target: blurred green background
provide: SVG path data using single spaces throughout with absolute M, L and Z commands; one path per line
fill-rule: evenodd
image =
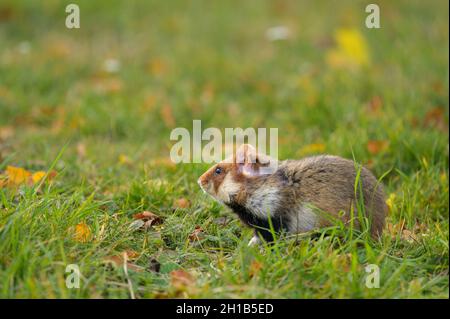
M 367 1 L 26 1 L 0 0 L 0 172 L 7 179 L 6 166 L 11 165 L 32 171 L 47 170 L 66 144 L 66 149 L 54 168 L 59 172 L 55 186 L 41 199 L 26 196 L 21 199 L 7 187 L 1 188 L 0 227 L 4 242 L 0 259 L 3 296 L 43 296 L 26 284 L 28 278 L 61 258 L 60 247 L 47 247 L 48 264 L 35 258 L 36 267 L 18 275 L 20 260 L 27 260 L 17 247 L 18 242 L 5 226 L 11 222 L 11 213 L 60 198 L 68 216 L 79 214 L 63 225 L 68 227 L 80 220 L 88 220 L 98 236 L 98 213 L 119 218 L 116 227 L 129 222 L 130 214 L 150 207 L 164 215 L 164 209 L 182 195 L 200 204 L 188 212 L 197 218 L 186 225 L 185 234 L 198 223 L 207 228 L 211 211 L 225 213 L 222 208 L 199 196 L 196 179 L 208 165 L 172 165 L 168 160 L 171 144 L 169 134 L 174 127 L 192 128 L 192 119 L 201 119 L 203 127 L 274 127 L 278 128 L 280 158 L 298 158 L 317 153 L 329 153 L 356 159 L 372 169 L 378 177 L 389 171 L 384 180 L 391 203 L 390 224 L 405 221 L 410 230 L 418 223 L 427 225 L 436 235 L 422 265 L 416 266 L 423 278 L 433 278 L 437 288 L 415 289 L 421 282 L 408 286 L 416 277 L 416 271 L 406 272 L 405 286 L 396 292 L 397 282 L 393 280 L 392 289 L 379 292 L 355 292 L 341 283 L 342 290 L 318 290 L 272 289 L 273 296 L 264 291 L 249 292 L 237 296 L 319 297 L 342 296 L 422 297 L 426 293 L 436 296 L 448 295 L 448 282 L 441 275 L 448 272 L 448 239 L 448 23 L 448 1 L 377 1 L 381 11 L 381 29 L 365 28 Z M 48 229 L 29 243 L 31 248 L 51 238 L 64 238 L 66 229 L 56 227 L 65 218 L 41 221 Z M 151 251 L 157 249 L 141 237 L 121 239 L 117 236 L 99 244 L 108 253 L 127 241 Z M 81 29 L 67 29 L 65 7 L 70 3 L 78 3 L 81 13 Z M 105 293 L 88 290 L 77 296 L 126 296 L 126 289 Z M 167 181 L 169 187 L 157 193 L 145 182 L 151 179 Z M 387 245 L 388 249 L 399 249 L 403 257 L 414 251 L 414 256 L 423 254 L 421 246 L 402 248 Z M 22 221 L 15 234 L 32 234 L 37 227 Z M 97 205 L 86 207 L 80 204 L 94 191 Z M 65 293 L 49 284 L 46 294 L 65 297 Z M 77 246 L 65 241 L 65 248 L 77 257 Z M 230 235 L 215 229 L 215 236 L 226 238 Z M 280 283 L 275 275 L 266 286 Z M 233 251 L 237 242 L 230 242 L 224 245 Z M 183 215 L 175 215 L 173 223 L 179 223 Z M 387 269 L 395 270 L 398 265 L 393 262 Z M 199 296 L 211 296 L 212 292 L 207 290 Z M 104 257 L 95 253 L 90 261 Z M 272 38 L 278 29 L 279 40 Z

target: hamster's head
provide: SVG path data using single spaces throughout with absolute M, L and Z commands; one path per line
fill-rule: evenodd
M 198 183 L 202 190 L 217 200 L 223 203 L 228 204 L 232 203 L 237 197 L 246 191 L 246 184 L 252 182 L 252 180 L 274 171 L 273 169 L 268 171 L 267 168 L 270 168 L 270 165 L 277 162 L 266 155 L 258 154 L 253 146 L 246 144 L 242 144 L 236 151 L 233 156 L 218 163 L 210 168 L 198 178 Z

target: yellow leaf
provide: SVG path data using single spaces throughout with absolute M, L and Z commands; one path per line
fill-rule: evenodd
M 362 34 L 357 29 L 347 28 L 341 28 L 336 31 L 335 35 L 335 39 L 337 46 L 328 53 L 326 58 L 329 65 L 337 68 L 344 67 L 357 67 L 367 65 L 369 64 L 370 60 L 367 44 Z
M 8 177 L 8 181 L 13 184 L 18 185 L 22 184 L 28 181 L 28 179 L 31 175 L 31 173 L 23 168 L 11 166 L 7 166 L 6 171 Z
M 386 203 L 388 206 L 390 210 L 392 210 L 396 198 L 396 194 L 395 193 L 391 193 L 389 196 L 389 197 L 386 201 Z
M 45 175 L 46 173 L 43 171 L 38 171 L 34 173 L 33 172 L 32 178 L 33 184 L 35 184 L 39 182 Z
M 120 164 L 127 165 L 128 165 L 132 164 L 132 160 L 127 156 L 123 154 L 120 154 L 118 158 Z
M 90 239 L 91 235 L 91 232 L 87 224 L 83 222 L 81 222 L 75 226 L 74 239 L 79 242 L 86 242 Z

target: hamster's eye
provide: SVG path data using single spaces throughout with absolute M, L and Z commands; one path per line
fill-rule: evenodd
M 215 174 L 218 175 L 222 173 L 222 168 L 218 167 L 215 169 Z

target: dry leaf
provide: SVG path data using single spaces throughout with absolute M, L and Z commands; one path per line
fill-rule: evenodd
M 195 281 L 192 275 L 189 273 L 185 271 L 180 269 L 181 270 L 174 270 L 170 272 L 171 284 L 175 289 L 179 291 L 183 291 L 193 285 Z
M 392 239 L 396 239 L 399 235 L 401 239 L 406 241 L 410 243 L 412 243 L 418 240 L 418 233 L 422 233 L 423 236 L 427 230 L 426 226 L 425 225 L 417 224 L 413 227 L 413 230 L 409 230 L 405 228 L 405 220 L 403 219 L 396 224 L 388 223 L 387 226 L 387 230 L 389 234 L 390 234 Z
M 174 207 L 177 208 L 188 208 L 190 205 L 190 203 L 188 199 L 184 198 L 180 198 L 174 201 Z
M 389 142 L 384 140 L 369 140 L 367 144 L 367 150 L 373 155 L 374 155 L 378 154 L 387 150 L 389 146 Z
M 124 253 L 128 256 L 127 257 L 129 260 L 133 260 L 139 257 L 139 253 L 135 251 L 131 250 L 126 250 Z
M 194 230 L 189 236 L 189 240 L 192 241 L 198 241 L 204 238 L 204 232 L 202 228 L 198 225 L 197 225 Z
M 74 236 L 74 240 L 83 243 L 89 241 L 91 237 L 91 233 L 90 229 L 86 223 L 82 222 L 75 226 Z
M 105 258 L 105 261 L 111 263 L 117 267 L 123 267 L 125 263 L 126 265 L 128 270 L 139 272 L 143 270 L 143 267 L 137 265 L 129 262 L 127 261 L 128 259 L 126 252 L 125 252 L 120 255 L 110 256 Z
M 133 215 L 133 218 L 136 219 L 142 220 L 145 222 L 149 221 L 152 225 L 156 225 L 162 223 L 162 218 L 157 215 L 149 211 L 144 211 L 140 213 L 138 213 Z

